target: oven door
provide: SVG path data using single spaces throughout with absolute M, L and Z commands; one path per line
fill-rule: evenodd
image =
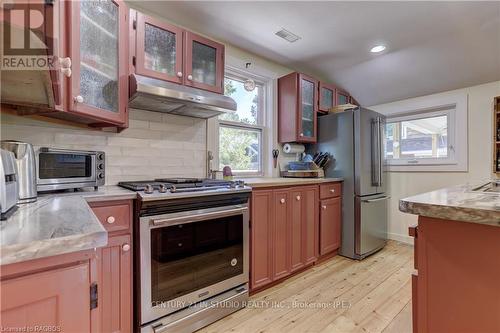
M 36 161 L 37 173 L 37 185 L 45 186 L 52 185 L 54 189 L 58 189 L 58 185 L 82 183 L 96 182 L 96 158 L 95 154 L 78 151 L 73 151 L 51 150 L 38 150 Z
M 249 219 L 248 204 L 243 204 L 180 212 L 140 218 L 140 275 L 141 325 L 149 322 L 235 287 L 247 283 L 249 275 L 249 258 L 248 239 Z

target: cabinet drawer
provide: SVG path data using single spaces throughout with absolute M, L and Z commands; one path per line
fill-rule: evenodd
M 112 201 L 108 202 L 97 202 L 89 203 L 94 213 L 105 228 L 109 232 L 119 231 L 124 230 L 128 230 L 130 227 L 132 212 L 132 205 L 130 201 Z
M 340 197 L 342 192 L 342 184 L 340 183 L 327 183 L 329 184 L 324 184 L 320 185 L 320 199 L 324 199 L 336 197 Z

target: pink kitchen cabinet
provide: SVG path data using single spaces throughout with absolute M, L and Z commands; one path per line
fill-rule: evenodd
M 224 55 L 225 49 L 224 45 L 183 29 L 159 19 L 145 15 L 134 10 L 130 10 L 130 16 L 133 21 L 130 31 L 130 43 L 133 44 L 131 58 L 131 70 L 137 74 L 213 92 L 223 95 L 224 89 Z
M 69 81 L 68 111 L 73 114 L 89 118 L 94 120 L 93 126 L 100 127 L 106 124 L 123 125 L 127 124 L 128 82 L 128 10 L 124 2 L 115 0 L 107 1 L 72 1 L 66 2 L 67 12 L 71 14 L 67 31 L 69 40 L 68 45 L 72 72 Z

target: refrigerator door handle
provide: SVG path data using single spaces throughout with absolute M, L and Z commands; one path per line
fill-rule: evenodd
M 362 200 L 362 202 L 369 203 L 381 201 L 390 199 L 392 197 L 388 196 L 383 196 L 385 197 L 382 197 L 374 199 L 370 199 Z
M 378 186 L 382 186 L 383 180 L 383 171 L 384 155 L 383 157 L 384 139 L 385 134 L 384 127 L 384 122 L 381 117 L 377 117 L 378 129 L 379 147 L 378 151 L 379 159 L 379 165 L 378 169 L 379 173 L 379 179 L 377 187 Z
M 381 162 L 380 145 L 380 118 L 378 117 L 372 120 L 372 179 L 372 184 L 375 186 L 380 186 L 381 180 L 381 165 L 380 160 Z

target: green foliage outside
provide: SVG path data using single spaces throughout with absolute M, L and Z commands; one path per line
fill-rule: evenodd
M 258 143 L 258 133 L 253 131 L 221 126 L 219 138 L 219 168 L 221 169 L 225 166 L 230 166 L 233 171 L 249 171 L 258 169 L 258 158 L 253 152 L 250 145 Z M 254 124 L 257 114 L 258 95 L 252 100 L 251 113 L 253 119 L 242 118 L 236 113 L 220 115 L 220 119 L 237 122 L 241 122 Z M 232 81 L 225 79 L 225 96 L 231 96 L 236 92 L 237 88 L 233 86 Z

